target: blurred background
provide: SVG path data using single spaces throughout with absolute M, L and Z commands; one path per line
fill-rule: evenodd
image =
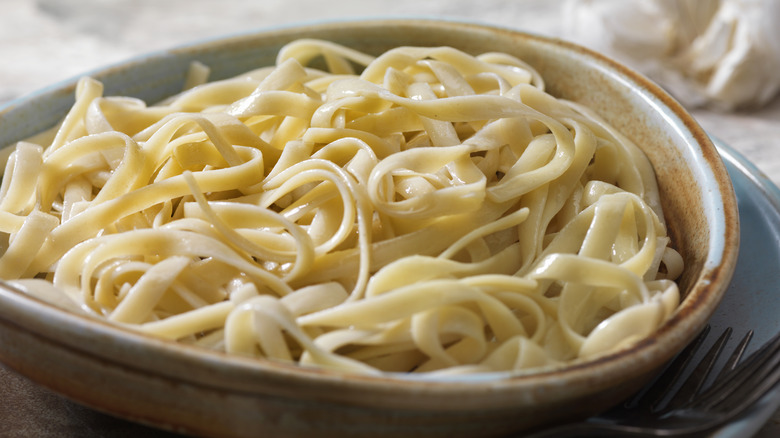
M 500 0 L 480 1 L 458 0 L 436 1 L 404 0 L 343 0 L 325 1 L 303 0 L 64 0 L 2 0 L 2 13 L 0 17 L 0 53 L 5 61 L 0 68 L 0 102 L 15 98 L 60 80 L 143 53 L 171 48 L 177 45 L 269 27 L 324 20 L 377 17 L 435 17 L 462 20 L 472 20 L 547 33 L 557 27 L 556 16 L 562 2 L 555 0 Z
M 181 45 L 272 27 L 325 20 L 389 17 L 441 18 L 495 25 L 572 40 L 607 54 L 650 76 L 681 100 L 711 135 L 718 137 L 750 159 L 775 183 L 780 183 L 780 102 L 777 95 L 780 79 L 780 1 L 766 0 L 329 0 L 0 0 L 0 106 L 60 81 L 146 53 L 168 49 Z M 0 436 L 137 436 L 144 428 L 115 420 L 69 402 L 31 384 L 0 366 Z M 759 435 L 763 437 L 778 436 L 780 415 L 774 416 Z

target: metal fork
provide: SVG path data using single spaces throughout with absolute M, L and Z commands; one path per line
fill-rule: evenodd
M 708 325 L 669 365 L 661 375 L 637 393 L 633 398 L 609 411 L 581 422 L 571 423 L 545 429 L 524 436 L 530 438 L 605 436 L 672 436 L 677 437 L 698 436 L 714 430 L 734 420 L 753 406 L 780 382 L 780 332 L 744 360 L 740 362 L 753 333 L 752 329 L 745 335 L 710 386 L 702 391 L 733 329 L 727 328 L 689 374 L 685 372 L 710 331 Z

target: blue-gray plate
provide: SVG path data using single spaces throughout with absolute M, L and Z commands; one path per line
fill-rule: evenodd
M 733 327 L 733 340 L 727 345 L 733 345 L 751 328 L 755 332 L 747 353 L 756 349 L 780 330 L 780 189 L 755 166 L 742 155 L 718 139 L 713 139 L 731 176 L 737 197 L 740 216 L 741 234 L 740 248 L 736 270 L 731 283 L 721 303 L 710 321 L 712 333 L 719 333 L 728 326 Z M 780 416 L 780 386 L 739 420 L 721 429 L 716 437 L 747 437 L 756 434 L 772 416 Z

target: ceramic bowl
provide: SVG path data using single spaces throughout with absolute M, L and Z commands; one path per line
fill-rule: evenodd
M 198 60 L 212 67 L 212 79 L 225 78 L 259 66 L 271 64 L 279 47 L 302 36 L 325 39 L 375 54 L 400 45 L 450 45 L 469 52 L 504 51 L 524 59 L 541 73 L 551 94 L 589 105 L 643 148 L 656 169 L 670 232 L 687 265 L 679 284 L 685 298 L 674 315 L 652 336 L 624 350 L 558 370 L 520 375 L 481 375 L 443 380 L 358 376 L 230 356 L 136 334 L 97 320 L 67 312 L 24 295 L 6 286 L 0 288 L 0 358 L 7 366 L 49 388 L 88 406 L 128 419 L 195 435 L 234 436 L 423 436 L 427 437 L 496 436 L 594 413 L 621 400 L 640 387 L 705 325 L 726 289 L 735 267 L 739 237 L 737 204 L 726 170 L 710 140 L 687 112 L 656 85 L 632 71 L 600 55 L 568 43 L 510 30 L 463 23 L 425 20 L 382 20 L 323 23 L 269 30 L 210 41 L 153 54 L 89 74 L 105 83 L 105 94 L 130 95 L 153 103 L 180 90 L 190 61 Z M 64 82 L 0 109 L 0 145 L 7 145 L 54 125 L 72 103 L 75 81 Z

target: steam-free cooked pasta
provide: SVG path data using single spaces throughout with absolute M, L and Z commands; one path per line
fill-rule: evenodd
M 8 159 L 0 189 L 0 229 L 7 238 L 0 262 L 0 277 L 29 293 L 142 333 L 230 353 L 357 372 L 462 373 L 533 369 L 591 357 L 631 343 L 651 333 L 675 310 L 681 297 L 674 281 L 684 267 L 667 234 L 653 168 L 639 148 L 587 108 L 546 94 L 542 77 L 522 61 L 504 53 L 468 54 L 450 47 L 400 47 L 374 57 L 323 40 L 299 40 L 282 47 L 275 64 L 225 80 L 205 82 L 207 67 L 197 65 L 185 91 L 152 106 L 130 97 L 104 97 L 101 83 L 86 77 L 77 84 L 75 104 L 58 127 L 17 144 Z

